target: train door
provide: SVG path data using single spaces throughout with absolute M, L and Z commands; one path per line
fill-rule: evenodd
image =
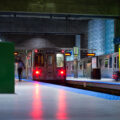
M 64 54 L 58 53 L 56 55 L 56 79 L 64 82 L 65 79 L 66 81 L 66 71 L 65 58 Z
M 84 67 L 83 72 L 83 76 L 86 77 L 90 78 L 91 76 L 91 68 L 92 70 L 91 65 L 92 65 L 90 61 L 84 61 Z
M 86 63 L 87 62 L 83 61 L 83 77 L 84 77 L 88 76 L 86 74 Z
M 47 61 L 46 62 L 46 80 L 53 80 L 55 77 L 54 72 L 55 74 L 55 55 L 53 54 L 46 54 Z
M 86 71 L 86 76 L 90 78 L 91 78 L 91 63 L 87 63 L 87 64 L 86 68 L 87 66 Z

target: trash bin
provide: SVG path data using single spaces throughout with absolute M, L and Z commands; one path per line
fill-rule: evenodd
M 101 72 L 100 68 L 94 68 L 96 69 L 92 69 L 91 78 L 94 79 L 99 79 L 100 81 L 101 77 Z

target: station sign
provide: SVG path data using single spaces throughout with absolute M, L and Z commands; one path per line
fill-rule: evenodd
M 72 51 L 70 50 L 66 50 L 65 52 L 65 56 L 71 56 L 72 55 Z
M 66 51 L 65 56 L 71 56 L 71 52 L 67 52 Z
M 49 54 L 57 52 L 60 52 L 64 54 L 65 51 L 64 50 L 54 49 L 50 49 L 52 48 L 48 49 L 50 48 L 46 49 L 42 48 L 44 49 L 36 49 L 35 48 L 34 53 L 39 54 L 39 53 L 44 54 L 42 53 Z
M 119 72 L 120 70 L 120 44 L 119 46 Z
M 97 59 L 98 58 L 94 57 L 92 59 L 92 68 L 97 68 Z
M 83 56 L 89 56 L 94 57 L 95 55 L 95 53 L 87 53 L 85 52 L 80 54 Z
M 86 56 L 95 56 L 95 53 L 87 53 Z
M 78 56 L 79 52 L 79 51 L 78 47 L 74 47 L 73 50 L 74 56 Z

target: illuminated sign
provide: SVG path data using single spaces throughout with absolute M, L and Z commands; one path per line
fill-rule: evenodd
M 95 56 L 95 53 L 87 53 L 86 56 Z
M 18 52 L 14 52 L 15 57 L 17 54 L 18 56 Z
M 66 56 L 71 56 L 71 53 L 70 52 L 66 52 L 65 55 Z
M 120 44 L 119 46 L 119 72 L 120 70 Z
M 79 52 L 79 51 L 78 47 L 74 47 L 73 50 L 74 48 L 73 54 L 74 52 L 74 56 L 78 56 Z

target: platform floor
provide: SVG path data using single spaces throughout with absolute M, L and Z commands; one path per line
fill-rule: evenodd
M 85 78 L 80 77 L 76 78 L 72 77 L 67 77 L 66 80 L 78 81 L 82 81 L 83 83 L 83 81 L 88 82 L 93 82 L 100 83 L 113 84 L 120 85 L 120 81 L 115 81 L 114 79 L 108 78 L 103 78 L 99 80 L 95 79 Z
M 0 94 L 0 120 L 119 120 L 120 118 L 120 97 L 118 96 L 101 93 L 84 90 L 56 85 L 51 84 L 47 83 L 35 82 L 28 80 L 26 80 L 22 82 L 16 82 L 16 87 L 15 85 L 16 90 L 15 94 Z

